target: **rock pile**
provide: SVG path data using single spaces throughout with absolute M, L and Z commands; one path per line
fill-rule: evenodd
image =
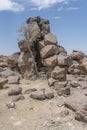
M 66 74 L 69 66 L 72 64 L 72 59 L 69 55 L 68 57 L 66 50 L 63 47 L 58 45 L 57 39 L 55 35 L 50 32 L 49 20 L 43 19 L 37 16 L 38 17 L 30 18 L 27 21 L 28 28 L 26 33 L 28 38 L 24 40 L 20 40 L 18 43 L 18 45 L 20 49 L 20 55 L 18 61 L 18 66 L 22 74 L 29 73 L 30 71 L 34 73 L 35 69 L 33 58 L 32 58 L 30 50 L 31 50 L 37 66 L 38 71 L 43 71 L 47 74 L 48 80 L 50 86 L 66 86 L 67 84 Z

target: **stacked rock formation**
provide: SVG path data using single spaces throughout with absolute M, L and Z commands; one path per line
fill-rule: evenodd
M 72 64 L 72 59 L 69 55 L 68 57 L 66 50 L 63 47 L 58 45 L 57 39 L 55 35 L 51 33 L 50 32 L 49 20 L 43 19 L 37 16 L 38 17 L 30 18 L 27 21 L 28 28 L 27 26 L 27 40 L 25 37 L 25 40 L 20 40 L 18 43 L 18 45 L 21 51 L 20 54 L 18 62 L 18 66 L 21 72 L 21 73 L 25 74 L 26 72 L 29 73 L 30 71 L 34 72 L 35 70 L 34 62 L 30 52 L 29 49 L 31 50 L 37 66 L 38 70 L 38 71 L 42 71 L 42 70 L 47 74 L 48 80 L 50 86 L 66 86 L 67 82 L 66 75 L 68 67 L 69 66 Z

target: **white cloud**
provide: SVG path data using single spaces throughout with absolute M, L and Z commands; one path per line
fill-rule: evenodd
M 54 4 L 59 3 L 63 3 L 71 1 L 69 0 L 29 0 L 36 8 L 37 6 L 38 11 L 39 10 L 50 7 L 51 6 Z
M 68 7 L 67 10 L 79 10 L 81 8 L 77 7 Z
M 24 9 L 24 7 L 16 2 L 14 2 L 11 0 L 0 0 L 0 11 L 2 11 L 7 10 L 16 12 L 19 11 L 23 11 Z
M 53 19 L 61 19 L 61 17 L 60 16 L 57 16 L 53 17 Z

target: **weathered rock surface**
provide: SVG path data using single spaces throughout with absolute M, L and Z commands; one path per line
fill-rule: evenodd
M 9 77 L 8 78 L 8 83 L 11 84 L 19 84 L 20 77 L 18 76 L 11 76 Z
M 10 76 L 16 75 L 14 74 L 16 73 L 10 70 L 11 69 L 7 69 L 5 70 L 1 72 L 0 71 L 0 76 L 6 78 Z
M 15 102 L 20 100 L 24 100 L 26 98 L 22 95 L 16 95 L 12 97 L 12 102 Z
M 39 100 L 45 100 L 46 98 L 44 92 L 41 90 L 37 90 L 39 91 L 32 92 L 30 95 L 31 98 Z
M 41 58 L 48 58 L 50 56 L 57 54 L 58 50 L 57 46 L 55 45 L 46 45 L 46 46 L 42 48 L 40 52 Z
M 5 78 L 0 78 L 0 89 L 2 89 L 4 85 L 5 84 L 6 84 L 8 80 Z
M 65 81 L 66 79 L 66 68 L 61 68 L 58 66 L 56 66 L 52 72 L 51 74 L 52 78 L 53 78 L 59 81 Z
M 45 66 L 49 67 L 53 67 L 58 65 L 57 62 L 57 55 L 53 55 L 55 56 L 48 57 L 50 58 L 42 59 L 42 64 Z
M 76 51 L 74 50 L 71 55 L 74 61 L 75 60 L 79 61 L 82 60 L 84 57 L 84 53 L 80 51 Z
M 85 105 L 87 104 L 87 97 L 84 95 L 80 93 L 82 92 L 77 92 L 71 96 L 70 97 L 66 99 L 65 103 L 65 107 L 66 106 L 72 110 L 76 112 L 76 111 L 83 110 Z
M 8 92 L 9 97 L 10 96 L 14 95 L 18 95 L 21 94 L 22 90 L 22 88 L 20 87 L 15 87 L 11 88 Z
M 30 97 L 34 99 L 41 100 L 50 99 L 54 97 L 54 96 L 53 92 L 49 89 L 41 89 L 43 90 L 38 90 L 34 92 L 33 91 L 30 95 Z
M 57 40 L 56 36 L 51 33 L 46 34 L 44 37 L 44 39 L 45 43 L 44 41 L 45 45 L 53 44 L 56 45 L 57 44 Z

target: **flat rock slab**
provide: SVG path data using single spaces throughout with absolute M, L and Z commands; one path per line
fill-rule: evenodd
M 10 76 L 15 75 L 15 73 L 9 69 L 7 69 L 5 70 L 1 72 L 0 71 L 0 76 L 6 78 Z
M 20 80 L 19 76 L 12 76 L 8 77 L 8 83 L 11 84 L 19 84 L 19 80 Z
M 84 95 L 80 92 L 76 92 L 76 93 L 69 97 L 67 97 L 67 99 L 65 101 L 65 106 L 72 110 L 76 112 L 77 111 L 83 110 L 85 108 L 83 107 L 87 105 L 87 96 Z

